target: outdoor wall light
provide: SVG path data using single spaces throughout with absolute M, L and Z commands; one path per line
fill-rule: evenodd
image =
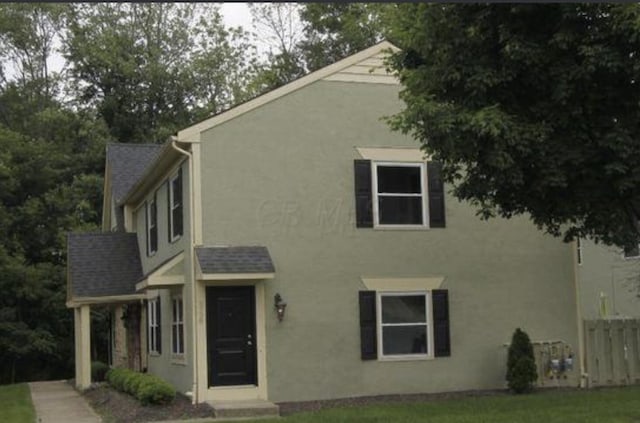
M 284 302 L 280 294 L 276 293 L 274 297 L 274 305 L 277 315 L 279 321 L 282 321 L 284 317 L 285 311 L 287 304 L 288 303 Z

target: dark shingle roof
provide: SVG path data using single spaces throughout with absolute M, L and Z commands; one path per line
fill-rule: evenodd
M 233 247 L 196 247 L 196 253 L 202 272 L 206 274 L 217 273 L 274 273 L 275 269 L 267 248 L 263 246 L 237 246 Z
M 155 144 L 139 144 L 111 143 L 107 145 L 107 157 L 111 170 L 111 179 L 112 193 L 116 202 L 119 203 L 142 176 L 147 168 L 154 160 L 163 146 Z
M 68 234 L 68 256 L 67 265 L 71 291 L 70 298 L 126 295 L 135 294 L 135 284 L 142 276 L 142 270 L 136 233 L 111 232 L 103 233 Z

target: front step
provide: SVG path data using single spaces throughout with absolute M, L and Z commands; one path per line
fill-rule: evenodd
M 233 418 L 256 417 L 279 417 L 279 406 L 269 401 L 255 399 L 257 400 L 225 401 L 209 401 L 208 404 L 213 408 L 215 418 Z

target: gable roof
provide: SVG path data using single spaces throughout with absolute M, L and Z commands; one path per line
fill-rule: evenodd
M 141 177 L 149 165 L 154 162 L 163 146 L 156 144 L 139 144 L 117 143 L 111 143 L 107 145 L 107 160 L 110 168 L 112 193 L 116 204 L 120 204 L 130 190 Z
M 256 273 L 274 273 L 275 269 L 267 248 L 263 246 L 235 246 L 233 247 L 196 247 L 196 254 L 200 268 L 203 274 L 218 274 L 222 273 L 226 274 L 239 273 L 243 274 Z
M 82 234 L 68 233 L 67 240 L 68 296 L 74 299 L 81 297 L 94 297 L 131 295 L 136 293 L 135 284 L 143 276 L 136 233 L 109 232 L 107 233 L 86 233 Z
M 345 78 L 346 74 L 357 74 L 361 77 L 371 72 L 369 79 L 374 82 L 398 84 L 397 79 L 392 75 L 387 73 L 382 63 L 381 54 L 388 50 L 396 51 L 400 49 L 386 40 L 375 45 L 318 70 L 255 98 L 180 131 L 177 135 L 178 140 L 184 142 L 200 142 L 200 133 L 290 93 L 322 79 L 337 81 L 355 81 L 359 78 Z M 372 63 L 366 59 L 372 58 L 379 59 Z M 364 78 L 360 78 L 360 82 L 365 82 Z

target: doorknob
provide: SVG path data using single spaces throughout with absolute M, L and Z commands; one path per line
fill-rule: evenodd
M 250 334 L 247 335 L 248 339 L 252 339 L 252 335 Z
M 252 341 L 248 340 L 250 341 L 247 341 L 247 345 L 251 346 L 252 345 Z

